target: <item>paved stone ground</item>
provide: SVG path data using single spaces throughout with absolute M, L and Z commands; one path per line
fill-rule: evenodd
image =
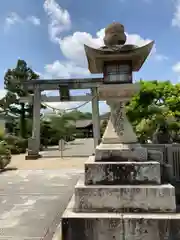
M 75 141 L 71 142 L 69 142 L 66 146 L 65 144 L 65 148 L 63 152 L 63 157 L 87 157 L 93 153 L 94 153 L 94 143 L 93 139 L 87 138 L 89 139 L 76 139 Z M 53 147 L 50 149 L 52 150 L 47 153 L 46 151 L 42 152 L 43 156 L 46 157 L 46 156 L 50 157 L 55 157 L 60 156 L 61 153 L 60 152 L 58 149 L 58 147 Z
M 84 163 L 87 159 L 87 157 L 72 158 L 68 157 L 61 159 L 57 154 L 60 152 L 52 150 L 42 153 L 47 157 L 37 160 L 24 160 L 26 155 L 13 156 L 12 161 L 9 167 L 13 169 L 16 168 L 19 170 L 5 171 L 0 174 L 0 240 L 50 240 L 61 220 L 61 216 L 73 193 L 74 186 L 83 172 Z M 84 154 L 87 149 L 89 150 L 88 156 L 92 154 L 90 147 L 90 143 L 93 147 L 93 140 L 80 140 L 72 144 L 72 148 L 68 145 L 69 152 L 67 152 L 67 156 L 72 153 L 77 154 L 83 152 Z
M 36 240 L 50 240 L 60 222 L 61 216 L 72 194 L 74 186 L 82 172 L 81 170 L 73 169 L 65 169 L 61 170 L 18 170 L 14 172 L 4 172 L 0 177 L 0 239 L 7 240 Z

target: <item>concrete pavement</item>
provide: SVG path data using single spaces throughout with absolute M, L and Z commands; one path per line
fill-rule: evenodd
M 60 222 L 61 216 L 73 192 L 74 186 L 78 179 L 82 173 L 82 170 L 74 169 L 64 169 L 62 170 L 20 170 L 9 172 L 5 172 L 0 175 L 0 240 L 51 240 L 58 225 Z
M 94 148 L 93 139 L 78 139 L 73 142 L 68 143 L 64 152 L 63 153 L 64 159 L 60 158 L 60 153 L 57 147 L 41 153 L 43 157 L 37 160 L 25 160 L 25 154 L 12 156 L 12 162 L 8 167 L 13 169 L 17 168 L 17 170 L 1 172 L 0 177 L 0 240 L 51 240 L 61 220 L 61 216 L 65 209 L 73 193 L 76 182 L 83 173 L 84 163 L 93 152 Z M 53 240 L 59 240 L 59 233 Z

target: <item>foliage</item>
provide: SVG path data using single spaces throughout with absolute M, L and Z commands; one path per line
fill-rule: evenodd
M 55 134 L 57 134 L 56 130 L 52 128 L 51 123 L 52 122 L 46 121 L 41 121 L 41 144 L 44 146 L 53 145 L 57 145 L 59 140 L 58 138 L 57 140 L 57 135 Z
M 0 127 L 0 141 L 2 141 L 4 137 L 5 133 L 5 131 L 4 127 Z
M 0 169 L 4 169 L 10 162 L 11 160 L 11 153 L 9 148 L 6 142 L 4 141 L 0 141 Z
M 26 81 L 30 81 L 33 79 L 38 79 L 39 77 L 27 64 L 24 60 L 18 60 L 15 68 L 12 69 L 8 69 L 4 77 L 4 86 L 7 91 L 7 92 L 6 96 L 2 99 L 0 101 L 0 106 L 6 113 L 9 112 L 20 116 L 20 133 L 21 137 L 26 137 L 26 116 L 32 117 L 32 105 L 27 104 L 19 102 L 19 98 L 22 97 L 26 96 L 30 93 L 23 87 L 23 82 Z
M 65 139 L 66 137 L 70 136 L 74 133 L 75 133 L 76 128 L 75 127 L 75 122 L 74 120 L 69 118 L 69 116 L 63 115 L 61 116 L 55 116 L 51 117 L 51 124 L 52 128 L 55 132 L 55 136 L 58 136 L 59 140 L 61 138 Z
M 87 112 L 88 113 L 84 113 L 76 110 L 74 111 L 68 112 L 61 115 L 56 114 L 52 115 L 48 118 L 48 121 L 46 118 L 41 120 L 41 144 L 45 146 L 50 145 L 57 145 L 59 141 L 62 137 L 66 141 L 70 141 L 74 139 L 73 135 L 78 132 L 76 132 L 75 121 L 77 120 L 88 119 L 92 119 L 92 114 Z
M 163 125 L 167 124 L 169 130 L 171 134 L 174 139 L 179 135 L 180 128 L 180 124 L 178 123 L 180 119 L 180 84 L 173 84 L 168 81 L 164 82 L 152 81 L 140 81 L 140 92 L 133 97 L 131 101 L 127 105 L 127 115 L 133 126 L 141 143 L 147 142 L 147 140 L 152 140 L 153 134 L 156 130 L 159 125 Z
M 74 110 L 65 114 L 64 115 L 65 118 L 70 119 L 75 121 L 76 120 L 86 120 L 84 119 L 88 120 L 92 119 L 92 113 L 88 112 L 84 112 L 86 113 L 76 110 Z
M 4 140 L 8 145 L 11 152 L 13 154 L 25 153 L 27 148 L 28 143 L 27 139 L 24 139 L 13 135 L 7 134 L 6 136 L 5 134 Z

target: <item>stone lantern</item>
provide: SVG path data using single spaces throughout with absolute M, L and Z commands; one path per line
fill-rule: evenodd
M 99 86 L 99 96 L 100 100 L 105 100 L 110 107 L 111 111 L 111 115 L 101 143 L 96 149 L 96 161 L 107 160 L 115 161 L 122 160 L 147 160 L 147 149 L 141 147 L 133 130 L 133 129 L 126 116 L 125 107 L 126 102 L 130 100 L 134 94 L 138 92 L 140 88 L 139 83 L 133 83 L 133 72 L 139 71 L 148 56 L 149 55 L 154 43 L 153 41 L 142 47 L 138 47 L 134 45 L 126 44 L 126 36 L 124 32 L 124 26 L 119 23 L 112 23 L 105 29 L 104 46 L 98 49 L 94 49 L 85 45 L 85 50 L 88 62 L 88 66 L 91 73 L 103 73 L 103 84 Z
M 104 73 L 103 83 L 98 85 L 98 92 L 100 100 L 105 100 L 110 107 L 111 111 L 111 115 L 101 143 L 96 148 L 95 156 L 90 156 L 88 160 L 85 164 L 85 170 L 84 175 L 78 182 L 75 187 L 74 194 L 62 217 L 62 232 L 63 240 L 147 240 L 180 239 L 180 234 L 179 230 L 180 222 L 180 215 L 176 213 L 175 188 L 170 184 L 161 184 L 160 162 L 162 161 L 162 153 L 158 151 L 148 150 L 139 144 L 133 129 L 126 116 L 125 107 L 126 102 L 130 100 L 133 95 L 138 92 L 140 87 L 138 83 L 133 83 L 132 72 L 139 70 L 149 54 L 153 46 L 153 41 L 143 47 L 137 47 L 133 45 L 124 45 L 126 38 L 124 31 L 124 27 L 118 23 L 113 23 L 106 28 L 104 40 L 105 46 L 99 49 L 95 49 L 85 46 L 90 73 Z

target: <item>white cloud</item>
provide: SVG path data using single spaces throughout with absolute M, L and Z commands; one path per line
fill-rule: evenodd
M 44 9 L 46 13 L 50 19 L 49 28 L 49 32 L 51 40 L 53 40 L 59 43 L 60 49 L 62 53 L 67 59 L 64 63 L 57 60 L 53 63 L 45 66 L 45 75 L 56 77 L 70 77 L 76 75 L 81 75 L 83 76 L 88 74 L 87 65 L 87 60 L 85 54 L 84 48 L 84 44 L 95 48 L 99 48 L 100 46 L 104 45 L 103 38 L 105 33 L 105 29 L 101 29 L 97 32 L 95 36 L 93 36 L 89 33 L 85 32 L 76 32 L 71 35 L 64 37 L 60 36 L 62 32 L 71 29 L 71 18 L 69 12 L 61 7 L 55 0 L 45 0 Z M 136 34 L 130 34 L 126 33 L 127 37 L 127 43 L 136 45 L 141 46 L 145 45 L 151 41 L 150 39 L 143 39 L 140 35 Z M 167 57 L 161 54 L 157 53 L 155 45 L 152 52 L 154 59 L 160 61 L 167 60 Z
M 21 23 L 23 21 L 21 17 L 15 12 L 11 12 L 6 18 L 5 20 L 5 24 L 8 28 L 9 27 L 12 25 L 16 24 L 17 23 Z
M 87 64 L 87 62 L 84 49 L 84 44 L 95 48 L 99 48 L 100 46 L 104 45 L 103 41 L 104 33 L 104 29 L 102 29 L 97 32 L 95 37 L 94 37 L 90 34 L 86 32 L 76 32 L 72 35 L 59 40 L 60 49 L 65 57 L 69 60 L 75 62 L 81 66 L 85 67 Z M 140 47 L 141 46 L 148 44 L 148 43 L 153 40 L 149 39 L 146 39 L 137 34 L 130 34 L 126 33 L 127 37 L 127 44 L 134 44 Z M 156 45 L 155 45 L 152 51 L 151 56 L 152 56 L 154 60 L 161 61 L 168 60 L 168 57 L 162 54 L 159 54 L 157 51 Z
M 104 34 L 104 30 L 106 29 L 102 29 L 97 32 L 95 37 L 94 37 L 90 34 L 86 32 L 76 32 L 72 35 L 66 37 L 62 39 L 59 39 L 60 49 L 65 57 L 71 61 L 75 62 L 83 66 L 86 65 L 86 58 L 84 48 L 84 44 L 95 48 L 99 48 L 100 46 L 104 45 L 103 40 Z M 150 39 L 144 39 L 140 36 L 136 34 L 126 34 L 127 36 L 127 43 L 130 44 L 134 44 L 139 46 L 143 46 L 151 41 Z
M 40 23 L 40 19 L 35 16 L 29 16 L 28 18 L 27 16 L 27 21 L 31 22 L 32 24 L 36 26 L 40 25 L 41 21 Z
M 58 40 L 58 38 L 63 31 L 66 31 L 70 29 L 71 27 L 71 20 L 70 15 L 67 10 L 62 8 L 55 0 L 45 0 L 44 5 L 44 9 L 47 14 L 49 18 L 50 23 L 49 24 L 49 32 L 51 39 L 51 40 L 56 41 Z
M 172 26 L 176 27 L 180 27 L 180 0 L 175 0 L 175 10 L 173 16 L 172 22 Z
M 38 17 L 34 16 L 28 16 L 24 18 L 23 18 L 18 14 L 16 12 L 12 12 L 6 17 L 5 22 L 5 29 L 9 29 L 12 25 L 26 23 L 26 22 L 30 22 L 32 24 L 37 26 L 40 25 L 40 19 Z
M 76 32 L 72 35 L 63 38 L 59 38 L 59 43 L 60 49 L 63 54 L 67 59 L 64 63 L 57 60 L 52 63 L 45 66 L 45 71 L 44 76 L 48 76 L 48 78 L 65 77 L 84 76 L 88 76 L 89 72 L 87 68 L 87 62 L 84 49 L 84 44 L 96 48 L 98 48 L 103 45 L 104 29 L 100 29 L 96 34 L 94 38 L 90 33 L 84 32 Z M 127 37 L 127 43 L 136 45 L 141 46 L 145 45 L 151 41 L 150 39 L 143 39 L 140 35 L 136 34 L 130 34 L 126 33 Z M 169 59 L 164 55 L 158 53 L 155 45 L 151 55 L 157 61 L 161 61 Z
M 86 64 L 86 60 L 84 48 L 84 44 L 85 44 L 92 47 L 97 48 L 101 46 L 102 46 L 103 42 L 102 34 L 103 30 L 100 31 L 102 32 L 97 32 L 96 37 L 93 38 L 92 35 L 86 32 L 75 32 L 73 35 L 65 37 L 66 38 L 60 39 L 59 40 L 60 48 L 64 56 L 71 61 L 73 61 L 82 66 L 85 66 Z
M 45 67 L 45 75 L 54 78 L 61 78 L 65 77 L 68 78 L 81 75 L 81 76 L 85 76 L 89 75 L 89 72 L 87 68 L 84 68 L 76 65 L 75 63 L 71 62 L 61 62 L 57 60 L 51 64 L 47 64 Z
M 154 55 L 154 59 L 158 61 L 165 61 L 169 59 L 168 57 L 162 54 L 155 53 L 157 54 Z
M 177 62 L 172 68 L 173 71 L 177 73 L 180 73 L 180 62 Z
M 47 76 L 54 78 L 59 77 L 65 77 L 82 76 L 86 76 L 90 73 L 89 72 L 87 68 L 87 62 L 84 49 L 84 44 L 96 48 L 98 48 L 103 45 L 104 29 L 102 29 L 97 32 L 95 37 L 93 37 L 90 33 L 84 32 L 76 32 L 72 35 L 63 38 L 59 38 L 59 41 L 60 49 L 64 56 L 66 57 L 67 61 L 65 62 L 61 62 L 57 60 L 53 63 L 51 64 L 47 64 L 45 67 L 45 71 L 44 75 Z M 148 39 L 144 39 L 138 35 L 136 34 L 127 34 L 127 43 L 142 46 L 150 42 L 152 40 Z

